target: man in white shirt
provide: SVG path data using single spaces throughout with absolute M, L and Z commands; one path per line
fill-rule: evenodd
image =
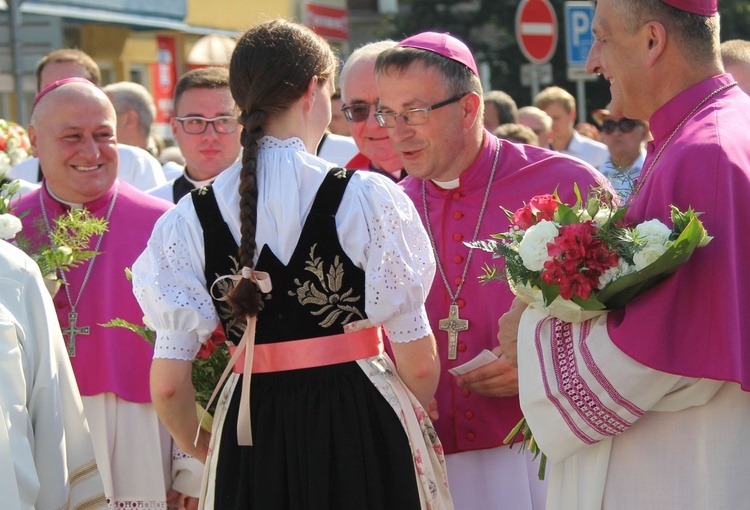
M 575 98 L 568 92 L 560 87 L 552 86 L 541 91 L 534 99 L 534 105 L 547 113 L 552 119 L 552 133 L 550 145 L 552 149 L 578 158 L 597 168 L 603 164 L 608 154 L 608 149 L 604 144 L 580 135 L 575 129 L 576 111 Z
M 71 77 L 81 77 L 87 79 L 99 87 L 101 83 L 101 73 L 95 61 L 88 54 L 76 49 L 60 49 L 49 53 L 38 62 L 36 68 L 37 92 L 58 80 Z M 127 145 L 118 144 L 119 162 L 118 177 L 123 180 L 144 191 L 166 183 L 163 171 L 159 162 L 145 150 Z M 12 167 L 8 173 L 9 177 L 21 179 L 33 183 L 39 183 L 42 179 L 42 173 L 37 158 L 29 158 Z

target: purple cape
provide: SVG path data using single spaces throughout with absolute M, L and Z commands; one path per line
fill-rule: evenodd
M 713 240 L 707 247 L 697 249 L 688 263 L 664 281 L 628 304 L 625 309 L 611 313 L 608 320 L 609 335 L 620 349 L 638 362 L 657 370 L 682 376 L 739 382 L 744 390 L 750 389 L 750 318 L 742 292 L 750 289 L 750 273 L 742 269 L 750 253 L 750 232 L 747 227 L 747 200 L 750 195 L 750 104 L 750 98 L 734 85 L 713 97 L 692 116 L 672 139 L 633 200 L 627 216 L 636 222 L 657 218 L 669 226 L 670 203 L 685 211 L 689 207 L 703 213 L 700 217 Z M 710 92 L 735 80 L 727 74 L 710 78 L 687 89 L 657 110 L 650 120 L 654 141 L 650 143 L 641 178 L 645 176 L 654 157 L 678 125 Z

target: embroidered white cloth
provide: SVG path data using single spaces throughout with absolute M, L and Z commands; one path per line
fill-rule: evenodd
M 3 510 L 107 509 L 102 480 L 96 466 L 89 428 L 53 304 L 36 265 L 24 253 L 0 240 L 0 497 Z
M 726 510 L 746 507 L 750 497 L 747 473 L 750 466 L 750 394 L 741 390 L 738 384 L 702 379 L 692 379 L 653 370 L 636 362 L 617 348 L 607 335 L 606 314 L 588 322 L 573 324 L 563 322 L 530 308 L 523 313 L 519 330 L 518 352 L 521 407 L 540 447 L 550 459 L 547 510 L 584 510 L 646 508 L 665 510 L 705 509 Z
M 337 232 L 345 253 L 366 273 L 366 312 L 373 325 L 383 325 L 391 341 L 400 342 L 418 340 L 431 332 L 423 305 L 434 277 L 435 262 L 428 238 L 413 204 L 401 190 L 388 179 L 372 172 L 358 172 L 349 183 L 336 217 Z M 206 288 L 203 265 L 204 245 L 201 227 L 191 199 L 181 201 L 157 222 L 147 248 L 133 266 L 135 294 L 157 334 L 155 357 L 188 360 L 193 359 L 201 344 L 219 324 L 218 316 Z M 319 187 L 332 164 L 307 153 L 300 138 L 281 140 L 265 136 L 260 143 L 258 174 L 259 197 L 256 240 L 259 249 L 267 244 L 282 263 L 288 263 L 296 246 L 304 223 Z M 238 184 L 240 169 L 238 165 L 223 171 L 212 184 L 220 210 L 239 245 L 240 237 Z

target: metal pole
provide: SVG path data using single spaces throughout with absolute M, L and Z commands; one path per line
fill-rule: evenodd
M 534 63 L 531 68 L 531 97 L 533 101 L 540 91 L 540 74 L 541 76 L 540 66 Z
M 578 110 L 578 123 L 585 123 L 587 118 L 586 103 L 585 81 L 580 79 L 576 81 L 577 83 L 577 99 L 579 107 Z
M 20 32 L 22 26 L 22 22 L 20 9 L 22 0 L 8 0 L 7 3 L 9 14 L 9 25 L 13 76 L 17 113 L 17 123 L 26 126 L 26 121 L 24 107 L 23 76 L 22 55 Z

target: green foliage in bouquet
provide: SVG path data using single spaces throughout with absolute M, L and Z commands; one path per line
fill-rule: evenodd
M 58 270 L 66 271 L 97 255 L 99 253 L 88 249 L 92 237 L 96 235 L 100 236 L 107 231 L 108 225 L 107 220 L 95 216 L 85 209 L 74 209 L 55 218 L 50 237 L 50 243 L 43 242 L 32 248 L 31 240 L 22 234 L 17 235 L 15 242 L 17 246 L 28 254 L 38 265 L 43 275 L 55 275 Z M 46 232 L 46 227 L 42 221 L 37 226 L 39 232 Z

